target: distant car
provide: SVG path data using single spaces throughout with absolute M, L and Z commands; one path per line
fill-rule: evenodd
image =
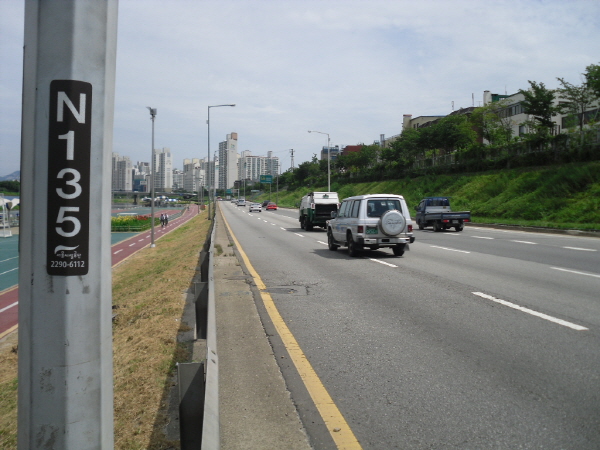
M 267 210 L 277 210 L 278 208 L 276 204 L 272 202 L 269 202 L 266 207 Z
M 249 212 L 260 212 L 262 211 L 262 207 L 261 204 L 257 203 L 252 203 L 249 207 Z
M 270 202 L 271 201 L 267 200 L 263 202 L 262 205 L 263 208 L 266 208 L 267 206 Z
M 245 199 L 238 199 L 237 204 L 237 206 L 246 206 L 246 202 Z
M 236 198 L 232 198 L 231 201 L 231 203 L 237 203 L 237 199 Z

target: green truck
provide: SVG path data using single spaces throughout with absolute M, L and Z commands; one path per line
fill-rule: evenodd
M 337 211 L 339 204 L 339 200 L 337 192 L 311 192 L 302 198 L 299 211 L 299 220 L 302 230 L 311 231 L 315 225 L 326 229 L 327 220 L 331 219 L 331 212 Z

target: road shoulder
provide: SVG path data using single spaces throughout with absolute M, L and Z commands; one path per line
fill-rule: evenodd
M 291 450 L 305 450 L 311 447 L 276 360 L 256 307 L 251 285 L 251 278 L 244 273 L 228 236 L 224 222 L 218 210 L 216 226 L 215 247 L 220 246 L 223 252 L 220 256 L 215 251 L 214 262 L 215 290 L 219 363 L 221 448 L 225 450 L 257 448 L 285 448 Z

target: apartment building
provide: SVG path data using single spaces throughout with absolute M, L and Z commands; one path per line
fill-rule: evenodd
M 133 185 L 132 187 L 133 191 L 144 192 L 149 192 L 148 188 L 149 184 L 150 166 L 150 162 L 143 162 L 137 161 L 133 168 Z
M 529 132 L 525 123 L 533 118 L 533 117 L 526 113 L 522 103 L 525 98 L 522 94 L 518 93 L 511 95 L 502 95 L 494 94 L 486 90 L 484 93 L 484 106 L 493 103 L 503 101 L 503 108 L 497 113 L 501 118 L 509 121 L 513 131 L 513 136 L 518 136 Z M 558 134 L 567 130 L 578 126 L 579 120 L 570 113 L 558 114 L 552 119 L 555 124 L 553 134 Z M 583 122 L 586 123 L 599 117 L 599 104 L 597 101 L 589 105 L 586 111 L 580 114 L 579 116 L 583 115 Z M 558 94 L 554 100 L 554 107 L 565 102 Z
M 179 190 L 183 190 L 184 188 L 184 173 L 182 170 L 175 168 L 174 170 L 173 168 L 172 178 L 173 182 L 172 187 L 174 191 Z
M 169 148 L 164 148 L 162 149 L 154 149 L 155 168 L 154 185 L 155 190 L 161 192 L 171 192 L 173 187 L 173 173 L 171 152 Z
M 274 157 L 272 151 L 268 152 L 267 156 L 253 156 L 249 150 L 243 151 L 239 160 L 238 169 L 238 180 L 249 180 L 253 182 L 258 182 L 260 179 L 260 175 L 278 175 L 280 172 L 280 161 L 278 157 Z
M 239 156 L 237 152 L 238 146 L 238 133 L 233 132 L 228 134 L 225 141 L 219 143 L 218 174 L 218 189 L 232 189 L 237 178 L 238 174 L 238 160 Z
M 327 160 L 328 158 L 328 153 L 329 155 L 330 161 L 334 161 L 340 154 L 340 149 L 338 145 L 334 146 L 336 147 L 331 147 L 323 146 L 321 152 L 320 159 L 323 160 Z
M 184 159 L 183 164 L 183 189 L 187 192 L 196 192 L 204 185 L 205 173 L 204 165 L 206 164 L 205 161 L 198 158 L 194 158 L 190 159 Z
M 121 157 L 118 153 L 113 152 L 112 157 L 112 190 L 132 191 L 133 187 L 133 165 L 128 156 Z

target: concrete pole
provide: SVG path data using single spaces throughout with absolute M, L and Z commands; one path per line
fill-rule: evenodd
M 111 169 L 117 30 L 118 0 L 72 0 L 50 1 L 27 0 L 25 11 L 21 177 L 22 195 L 19 282 L 19 344 L 18 449 L 106 450 L 114 448 L 113 403 L 111 256 L 110 247 Z
M 221 105 L 210 105 L 207 107 L 208 111 L 207 120 L 208 149 L 208 167 L 210 173 L 210 108 L 220 107 L 224 107 L 226 106 L 231 107 L 235 107 L 235 104 L 223 104 Z M 216 155 L 215 153 L 214 163 L 213 178 L 214 188 L 213 199 L 213 203 L 216 199 L 216 191 L 217 187 L 216 172 Z M 208 209 L 208 215 L 207 219 L 211 219 L 210 199 L 210 195 L 211 187 L 209 182 L 208 187 L 208 200 L 209 204 Z M 213 207 L 213 212 L 216 212 L 216 203 Z M 209 179 L 210 181 L 210 174 Z

